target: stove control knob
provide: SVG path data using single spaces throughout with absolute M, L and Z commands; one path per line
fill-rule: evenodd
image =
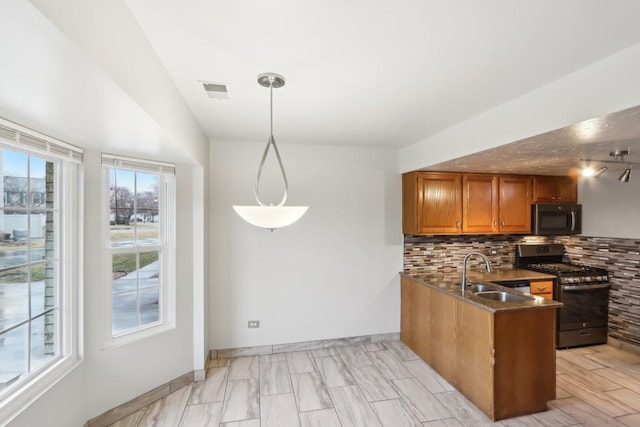
M 588 276 L 586 276 L 585 278 L 584 276 L 584 281 L 586 282 L 590 282 L 592 281 L 592 277 Z

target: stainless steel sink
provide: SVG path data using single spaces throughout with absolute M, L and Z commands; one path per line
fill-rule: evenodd
M 465 289 L 471 292 L 474 293 L 489 291 L 497 291 L 496 287 L 485 284 L 473 284 L 469 286 Z
M 521 302 L 530 300 L 534 299 L 532 297 L 528 297 L 523 295 L 519 295 L 503 291 L 491 290 L 493 291 L 486 291 L 478 292 L 474 293 L 479 297 L 496 301 L 505 302 Z

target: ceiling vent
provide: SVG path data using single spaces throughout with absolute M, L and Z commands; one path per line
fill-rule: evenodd
M 229 99 L 228 94 L 228 89 L 226 84 L 222 83 L 200 82 L 202 85 L 206 93 L 209 98 L 218 99 Z

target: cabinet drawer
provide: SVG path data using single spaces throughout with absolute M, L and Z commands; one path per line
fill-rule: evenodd
M 544 281 L 530 281 L 530 292 L 531 294 L 543 296 L 542 294 L 553 294 L 553 280 L 546 280 Z

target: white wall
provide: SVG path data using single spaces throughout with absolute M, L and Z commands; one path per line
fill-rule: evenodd
M 611 168 L 604 174 L 598 178 L 580 178 L 578 184 L 578 191 L 579 201 L 583 206 L 583 229 L 582 235 L 592 237 L 633 238 L 640 238 L 640 176 L 632 174 L 629 182 L 621 183 L 617 179 L 623 171 L 624 167 L 619 168 Z
M 123 105 L 124 101 L 102 98 L 113 95 L 96 84 L 78 89 L 79 85 L 69 85 L 68 101 L 56 106 L 64 113 L 68 112 L 67 104 L 87 101 L 84 107 L 102 107 L 101 115 L 117 116 L 117 120 L 100 120 L 100 116 L 88 117 L 86 111 L 80 111 L 86 121 L 106 130 L 105 134 L 92 136 L 92 143 L 105 140 L 121 154 L 128 153 L 152 154 L 156 160 L 202 163 L 208 154 L 203 133 L 129 9 L 126 0 L 96 1 L 74 0 L 30 0 L 73 44 L 75 49 L 81 50 L 95 67 L 109 78 L 111 92 L 124 91 L 130 105 Z M 79 60 L 70 61 L 69 55 L 64 55 L 65 62 L 40 64 L 56 69 L 61 68 L 67 73 L 74 72 Z M 65 82 L 51 81 L 49 85 L 58 90 Z M 133 145 L 128 137 L 135 137 L 138 143 Z M 46 92 L 52 89 L 45 86 L 40 89 Z M 51 110 L 50 114 L 61 112 Z M 22 89 L 28 91 L 28 87 Z
M 85 404 L 86 395 L 85 384 L 85 366 L 81 365 L 55 385 L 52 389 L 36 400 L 7 426 L 14 427 L 33 427 L 37 426 L 58 427 L 81 427 L 87 419 Z M 0 420 L 0 425 L 4 426 L 4 420 Z
M 96 191 L 101 182 L 99 153 L 85 153 L 85 308 L 86 317 L 85 322 L 86 387 L 87 393 L 85 407 L 89 418 L 121 404 L 181 375 L 193 370 L 193 337 L 192 280 L 193 274 L 191 262 L 193 253 L 191 245 L 192 231 L 190 206 L 192 205 L 190 168 L 179 165 L 176 172 L 176 249 L 176 329 L 130 344 L 103 350 L 104 310 L 104 283 L 98 272 L 102 271 L 102 242 L 97 236 L 101 227 L 99 220 L 100 192 Z
M 232 348 L 394 332 L 399 332 L 399 272 L 402 267 L 401 202 L 401 179 L 397 171 L 397 156 L 394 150 L 334 147 L 279 145 L 290 184 L 290 196 L 287 205 L 309 205 L 309 211 L 295 224 L 272 232 L 249 225 L 235 214 L 231 205 L 253 204 L 253 183 L 264 144 L 213 144 L 210 154 L 210 218 L 211 230 L 209 328 L 211 349 Z M 261 320 L 260 329 L 247 329 L 247 320 Z M 277 183 L 266 180 L 265 191 Z M 267 161 L 274 164 L 273 151 Z
M 0 19 L 0 71 L 0 116 L 7 119 L 86 149 L 84 229 L 84 362 L 43 395 L 11 422 L 11 427 L 43 425 L 50 427 L 81 426 L 89 419 L 178 376 L 204 366 L 204 350 L 207 346 L 203 331 L 204 315 L 202 307 L 194 313 L 194 304 L 204 298 L 206 277 L 193 271 L 201 270 L 206 252 L 206 192 L 208 143 L 151 49 L 141 37 L 133 20 L 126 14 L 124 1 L 100 2 L 101 9 L 81 9 L 89 6 L 81 2 L 34 2 L 65 26 L 64 17 L 83 13 L 86 19 L 81 27 L 65 28 L 66 35 L 50 22 L 29 2 L 21 0 L 2 0 Z M 100 151 L 178 163 L 176 191 L 178 201 L 177 216 L 177 329 L 135 343 L 107 350 L 102 349 L 104 315 L 100 227 Z M 104 32 L 106 44 L 101 46 L 96 21 L 113 26 Z M 111 39 L 126 34 L 132 38 L 128 45 L 124 39 Z M 138 59 L 134 68 L 127 55 L 133 55 Z M 146 84 L 137 84 L 148 73 Z

